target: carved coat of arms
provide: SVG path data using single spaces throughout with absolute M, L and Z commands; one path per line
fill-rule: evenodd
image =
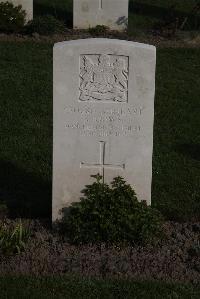
M 79 101 L 99 101 L 108 102 L 106 101 L 115 102 L 127 102 L 128 94 L 128 57 L 124 56 L 108 55 L 81 55 L 80 70 L 80 94 Z

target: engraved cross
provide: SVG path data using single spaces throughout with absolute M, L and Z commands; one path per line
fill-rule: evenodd
M 103 9 L 103 0 L 99 0 L 99 9 Z
M 99 144 L 100 148 L 100 152 L 99 163 L 89 163 L 81 162 L 80 165 L 81 168 L 98 168 L 101 176 L 102 176 L 104 183 L 105 173 L 105 169 L 125 169 L 125 164 L 118 165 L 110 164 L 106 164 L 105 161 L 105 156 L 106 142 L 104 141 L 100 141 Z

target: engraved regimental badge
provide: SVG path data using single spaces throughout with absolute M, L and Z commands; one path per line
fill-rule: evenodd
M 129 60 L 127 56 L 107 55 L 80 55 L 80 94 L 79 99 L 80 101 L 107 102 L 128 102 L 128 74 Z

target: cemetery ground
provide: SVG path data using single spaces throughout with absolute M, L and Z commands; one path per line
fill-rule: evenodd
M 199 134 L 200 120 L 199 115 L 200 53 L 197 42 L 188 44 L 178 39 L 161 39 L 162 46 L 157 49 L 156 93 L 155 110 L 152 197 L 152 206 L 158 209 L 166 219 L 165 232 L 168 239 L 159 242 L 156 246 L 120 248 L 101 246 L 73 246 L 61 241 L 57 235 L 52 233 L 51 227 L 52 149 L 52 129 L 53 125 L 52 114 L 52 53 L 53 41 L 75 38 L 87 37 L 88 33 L 84 32 L 72 33 L 68 35 L 43 38 L 28 38 L 12 36 L 0 37 L 0 102 L 1 128 L 0 151 L 0 219 L 7 216 L 6 222 L 8 226 L 16 222 L 16 218 L 22 218 L 25 227 L 30 220 L 31 237 L 22 253 L 5 257 L 0 254 L 0 298 L 139 298 L 200 298 L 199 284 L 200 276 L 199 236 L 200 232 L 200 143 Z M 152 0 L 133 1 L 137 8 L 137 13 L 130 12 L 130 28 L 134 28 L 126 38 L 145 42 L 154 41 L 154 37 L 149 38 L 145 31 L 152 28 L 152 24 L 160 20 L 168 9 L 170 1 L 160 0 L 156 2 Z M 69 25 L 72 17 L 72 1 L 58 0 L 55 5 L 52 0 L 35 0 L 34 4 L 37 15 L 47 12 L 65 20 L 67 11 Z M 183 16 L 187 15 L 195 1 L 181 0 L 177 9 Z M 195 28 L 198 18 L 190 18 L 185 29 Z M 35 278 L 28 278 L 28 275 L 35 275 Z M 196 36 L 195 30 L 190 36 Z M 183 48 L 172 48 L 175 45 Z M 162 47 L 168 44 L 170 48 Z
M 141 35 L 141 31 L 145 29 L 149 29 L 155 22 L 159 22 L 168 16 L 169 18 L 172 14 L 176 14 L 179 17 L 183 17 L 189 16 L 189 20 L 186 25 L 186 30 L 190 30 L 192 28 L 197 30 L 197 26 L 199 21 L 199 17 L 195 15 L 195 14 L 192 10 L 197 2 L 196 0 L 189 1 L 185 0 L 180 1 L 172 0 L 164 1 L 166 0 L 139 0 L 141 1 L 133 0 L 129 0 L 129 28 L 130 32 L 135 33 L 139 30 Z M 36 15 L 42 15 L 47 13 L 52 14 L 61 19 L 65 20 L 68 24 L 72 26 L 72 20 L 73 0 L 61 0 L 57 1 L 49 0 L 34 0 L 34 10 Z
M 0 176 L 2 184 L 1 196 L 7 203 L 12 216 L 39 217 L 49 217 L 51 208 L 52 138 L 52 44 L 28 42 L 21 43 L 9 42 L 1 42 L 0 47 L 1 91 L 0 89 L 1 103 L 1 159 Z M 158 49 L 156 87 L 154 138 L 153 174 L 153 188 L 152 193 L 153 205 L 163 213 L 167 219 L 183 221 L 199 219 L 199 210 L 200 206 L 199 195 L 199 161 L 200 157 L 199 134 L 199 64 L 200 54 L 199 49 L 191 49 Z
M 157 1 L 153 0 L 129 0 L 129 25 L 126 33 L 110 32 L 104 32 L 97 37 L 106 37 L 137 41 L 139 42 L 152 44 L 156 46 L 183 47 L 199 47 L 200 41 L 199 29 L 200 27 L 200 14 L 198 9 L 195 9 L 196 0 L 189 1 L 185 0 L 181 1 L 173 0 L 166 1 L 162 0 Z M 87 38 L 94 35 L 86 30 L 73 30 L 73 0 L 61 0 L 57 1 L 49 0 L 33 0 L 34 20 L 40 16 L 50 15 L 55 17 L 56 19 L 64 22 L 66 27 L 66 32 L 61 33 L 57 33 L 52 36 L 45 36 L 42 34 L 35 33 L 31 36 L 30 34 L 17 34 L 5 35 L 4 33 L 0 34 L 0 40 L 27 40 L 56 42 L 66 40 L 81 38 Z M 46 21 L 42 20 L 43 24 L 37 24 L 36 27 L 41 26 L 40 30 L 44 30 L 43 26 Z M 53 24 L 49 24 L 51 28 Z M 45 28 L 48 24 L 46 22 Z
M 16 279 L 6 278 L 0 281 L 3 289 L 10 284 L 10 298 L 13 291 L 18 284 L 24 284 L 27 278 L 22 275 L 48 275 L 52 273 L 56 275 L 68 273 L 85 276 L 85 280 L 81 286 L 87 292 L 95 292 L 97 298 L 102 291 L 110 294 L 110 299 L 118 291 L 108 279 L 115 278 L 115 287 L 117 283 L 127 291 L 127 299 L 135 294 L 149 298 L 149 283 L 131 284 L 125 281 L 118 282 L 119 279 L 148 280 L 155 280 L 182 283 L 177 285 L 160 283 L 151 283 L 157 297 L 164 298 L 168 296 L 172 298 L 198 298 L 197 285 L 200 279 L 199 268 L 199 232 L 200 228 L 199 167 L 200 151 L 198 106 L 199 108 L 199 62 L 200 54 L 199 49 L 180 49 L 164 48 L 158 49 L 156 87 L 154 138 L 153 173 L 152 205 L 160 210 L 167 221 L 165 229 L 169 238 L 168 242 L 160 243 L 156 248 L 130 248 L 118 250 L 114 248 L 101 248 L 86 246 L 75 247 L 59 241 L 56 236 L 52 235 L 50 227 L 51 207 L 52 140 L 52 43 L 26 42 L 0 42 L 0 75 L 1 87 L 0 91 L 1 107 L 1 163 L 0 168 L 1 190 L 1 201 L 5 202 L 10 216 L 14 218 L 33 219 L 31 225 L 31 232 L 33 236 L 27 245 L 25 252 L 2 260 L 0 267 L 0 273 L 13 275 L 22 274 L 21 278 Z M 54 291 L 62 286 L 69 293 L 69 288 L 75 292 L 74 298 L 84 298 L 80 293 L 76 278 L 72 279 L 66 278 L 65 282 L 57 280 Z M 36 285 L 46 289 L 46 296 L 49 296 L 51 281 L 50 279 L 30 281 L 29 290 L 25 288 L 19 297 L 26 296 Z M 89 278 L 91 276 L 104 279 L 101 283 Z M 5 213 L 3 206 L 1 210 L 2 218 Z M 193 282 L 193 286 L 185 285 Z M 40 219 L 39 224 L 34 219 Z
M 189 1 L 185 0 L 180 1 L 172 0 L 164 1 L 166 0 L 139 0 L 141 1 L 133 0 L 129 0 L 129 18 L 128 35 L 140 40 L 149 40 L 149 32 L 154 31 L 155 27 L 159 30 L 161 25 L 169 23 L 176 18 L 181 26 L 185 20 L 183 31 L 179 32 L 178 37 L 180 40 L 180 44 L 190 41 L 194 44 L 199 43 L 199 36 L 198 32 L 200 24 L 200 12 L 194 9 L 197 2 L 196 0 Z M 64 20 L 67 25 L 67 27 L 72 28 L 73 18 L 73 0 L 60 0 L 56 2 L 51 0 L 34 0 L 34 7 L 35 15 L 43 15 L 47 13 L 53 15 L 61 20 Z M 172 28 L 175 24 L 171 24 Z

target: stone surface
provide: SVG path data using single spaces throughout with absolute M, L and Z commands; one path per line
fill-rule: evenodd
M 26 22 L 28 22 L 28 21 L 33 19 L 33 0 L 0 0 L 0 2 L 7 2 L 7 1 L 11 2 L 16 6 L 21 5 L 24 11 L 25 10 L 26 12 Z
M 74 28 L 84 29 L 88 29 L 90 27 L 94 27 L 97 25 L 105 25 L 114 30 L 123 30 L 127 28 L 128 22 L 128 10 L 129 0 L 74 0 Z
M 79 200 L 81 192 L 85 185 L 94 182 L 90 175 L 99 173 L 104 176 L 104 181 L 108 183 L 115 177 L 120 175 L 133 186 L 139 199 L 151 204 L 152 153 L 153 145 L 153 130 L 156 50 L 153 46 L 131 42 L 109 39 L 87 39 L 58 43 L 54 47 L 54 120 L 53 165 L 53 221 L 61 217 L 60 211 L 71 203 Z

